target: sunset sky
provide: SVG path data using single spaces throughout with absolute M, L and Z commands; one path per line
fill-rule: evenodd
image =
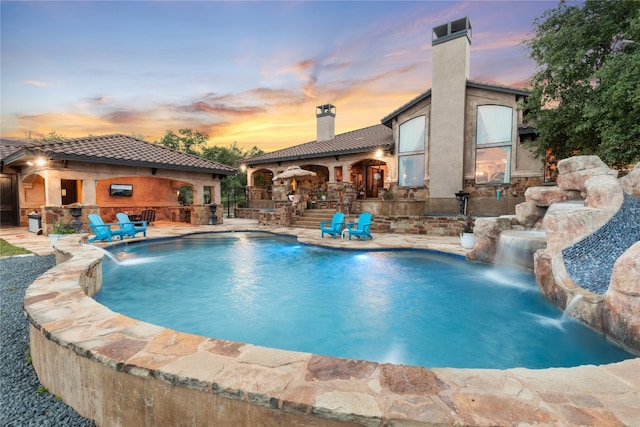
M 431 87 L 431 44 L 433 27 L 467 15 L 473 28 L 471 51 L 471 79 L 521 88 L 536 68 L 520 43 L 531 36 L 533 20 L 548 9 L 556 7 L 559 1 L 472 1 L 317 1 L 227 2 L 199 1 L 73 1 L 1 2 L 1 137 L 6 138 L 42 137 L 52 131 L 67 137 L 119 133 L 140 136 L 151 142 L 160 139 L 167 130 L 190 128 L 208 133 L 211 145 L 228 146 L 235 141 L 244 150 L 256 146 L 267 152 L 316 139 L 315 106 L 330 103 L 337 106 L 336 134 L 378 124 L 381 118 Z

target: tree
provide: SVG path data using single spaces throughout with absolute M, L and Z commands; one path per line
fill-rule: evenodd
M 43 143 L 44 142 L 59 142 L 64 140 L 67 139 L 64 135 L 58 134 L 56 131 L 52 130 L 47 135 L 40 138 L 33 138 L 30 131 L 27 135 L 27 139 L 33 142 Z
M 260 148 L 254 147 L 247 151 L 241 149 L 235 142 L 228 147 L 212 146 L 206 145 L 209 137 L 206 133 L 184 128 L 186 129 L 180 129 L 176 135 L 172 130 L 167 130 L 161 141 L 156 141 L 157 144 L 223 164 L 237 169 L 243 159 L 265 153 Z M 244 195 L 244 191 L 247 181 L 247 177 L 246 172 L 240 171 L 237 175 L 221 177 L 221 194 L 223 201 L 228 196 L 238 194 Z
M 183 128 L 178 131 L 177 135 L 171 130 L 167 130 L 164 136 L 158 141 L 155 143 L 160 145 L 190 154 L 196 155 L 200 154 L 208 141 L 209 137 L 205 132 L 195 131 L 189 128 Z
M 265 153 L 260 148 L 254 147 L 248 151 L 242 150 L 238 146 L 236 141 L 227 148 L 218 146 L 206 147 L 203 150 L 203 157 L 235 168 L 239 168 L 240 162 L 247 157 L 251 157 Z M 240 171 L 237 175 L 224 177 L 221 181 L 221 191 L 223 198 L 230 195 L 240 194 L 244 194 L 244 189 L 247 183 L 247 175 L 245 171 Z
M 578 155 L 596 154 L 611 167 L 623 170 L 640 160 L 640 52 L 640 8 L 636 0 L 587 0 L 583 3 L 561 1 L 556 8 L 548 10 L 534 21 L 535 35 L 524 43 L 538 68 L 531 80 L 531 93 L 524 105 L 526 120 L 535 123 L 538 138 L 529 145 L 537 157 L 544 158 L 551 154 L 557 159 Z

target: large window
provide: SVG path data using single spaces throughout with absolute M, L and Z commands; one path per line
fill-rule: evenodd
M 398 161 L 398 168 L 399 178 L 398 185 L 402 187 L 420 187 L 424 186 L 424 169 L 425 157 L 424 153 L 426 129 L 426 120 L 425 116 L 421 116 L 412 119 L 400 125 L 399 136 Z
M 478 106 L 477 115 L 477 145 L 511 142 L 512 138 L 512 127 L 513 109 L 508 107 L 493 105 Z
M 475 175 L 477 184 L 491 184 L 496 185 L 510 182 L 512 130 L 513 122 L 513 109 L 509 107 L 493 105 L 478 106 L 477 113 L 476 142 L 476 154 Z

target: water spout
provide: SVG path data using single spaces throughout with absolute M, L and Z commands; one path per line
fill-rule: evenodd
M 142 264 L 150 262 L 154 262 L 159 260 L 163 257 L 145 257 L 141 258 L 137 257 L 129 259 L 121 259 L 117 257 L 109 251 L 103 248 L 96 246 L 88 244 L 83 244 L 81 245 L 90 248 L 95 249 L 102 253 L 108 258 L 113 261 L 116 265 L 121 266 Z
M 546 232 L 539 230 L 505 230 L 500 235 L 497 251 L 494 262 L 496 264 L 525 268 L 532 271 L 534 262 L 533 255 L 538 249 L 542 249 L 546 247 Z
M 96 246 L 88 244 L 83 244 L 82 246 L 90 248 L 97 250 L 102 253 L 117 264 L 121 264 L 120 260 L 112 253 L 103 248 Z
M 583 299 L 583 295 L 581 294 L 576 294 L 567 305 L 561 317 L 561 322 L 565 322 L 572 318 L 574 318 L 573 314 L 577 306 Z

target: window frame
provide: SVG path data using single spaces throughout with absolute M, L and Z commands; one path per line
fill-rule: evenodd
M 474 168 L 474 181 L 476 185 L 481 185 L 492 186 L 510 184 L 511 180 L 511 170 L 513 162 L 514 148 L 514 135 L 513 131 L 514 127 L 514 119 L 515 109 L 511 106 L 496 104 L 484 104 L 476 107 L 475 151 Z M 497 148 L 506 151 L 506 159 L 504 171 L 496 172 L 492 174 L 503 173 L 503 179 L 499 182 L 493 181 L 479 182 L 479 167 L 478 160 L 480 156 L 478 155 L 481 150 L 488 150 Z M 510 113 L 509 128 L 509 136 L 506 140 L 506 130 L 493 133 L 502 137 L 492 142 L 488 136 L 481 138 L 480 135 L 481 127 L 484 129 L 494 127 L 490 122 L 488 127 L 485 125 L 488 114 L 481 118 L 481 110 L 487 107 L 498 108 L 504 111 L 508 109 Z M 501 118 L 506 121 L 506 114 Z M 501 119 L 500 115 L 497 115 L 497 120 Z M 491 128 L 487 134 L 492 133 Z M 484 125 L 481 126 L 481 120 Z
M 425 161 L 425 149 L 427 142 L 427 134 L 428 123 L 426 115 L 420 115 L 409 119 L 398 126 L 398 155 L 397 159 L 398 165 L 398 187 L 424 187 Z M 416 164 L 419 164 L 422 172 L 422 177 L 415 176 L 415 179 L 408 183 L 403 179 L 407 161 L 413 158 L 419 159 Z M 419 128 L 419 133 L 413 137 L 413 141 L 403 140 L 403 136 L 408 132 L 410 138 L 412 132 L 416 132 Z

